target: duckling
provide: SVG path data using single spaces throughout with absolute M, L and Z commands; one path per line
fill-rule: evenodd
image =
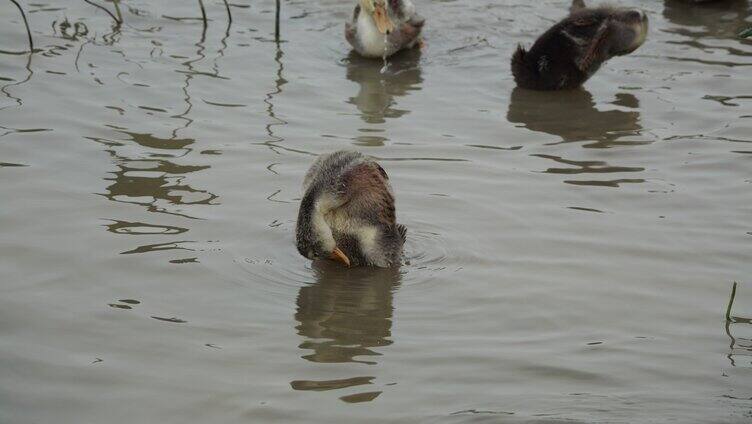
M 304 195 L 301 201 L 296 227 L 296 246 L 301 255 L 313 260 L 330 259 L 342 262 L 347 266 L 365 266 L 388 267 L 399 265 L 406 236 L 406 227 L 396 223 L 394 197 L 388 176 L 382 167 L 372 159 L 354 151 L 340 151 L 318 157 L 304 178 L 303 187 Z
M 410 0 L 359 0 L 359 4 L 355 6 L 351 22 L 347 22 L 345 26 L 345 37 L 356 52 L 365 57 L 372 58 L 386 58 L 404 49 L 412 48 L 420 43 L 420 34 L 425 20 L 415 12 L 415 7 Z
M 604 7 L 600 8 L 585 8 L 573 7 L 574 11 L 543 34 L 528 51 L 519 45 L 511 60 L 512 72 L 518 87 L 540 90 L 572 89 L 580 86 L 596 72 L 604 62 L 615 56 L 625 55 L 631 53 L 643 44 L 647 36 L 648 22 L 646 14 L 641 10 L 637 9 Z

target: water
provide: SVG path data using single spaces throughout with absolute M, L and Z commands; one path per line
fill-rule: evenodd
M 740 281 L 733 316 L 752 317 L 752 161 L 752 42 L 734 38 L 752 19 L 747 1 L 695 11 L 673 2 L 635 1 L 650 17 L 648 42 L 632 55 L 611 60 L 579 92 L 535 93 L 514 89 L 508 62 L 518 42 L 526 45 L 568 11 L 568 1 L 421 1 L 416 6 L 427 19 L 425 50 L 391 59 L 388 71 L 380 75 L 381 62 L 352 57 L 341 32 L 353 5 L 342 0 L 283 3 L 281 44 L 273 43 L 274 2 L 235 2 L 230 29 L 222 2 L 205 2 L 210 21 L 203 35 L 199 16 L 196 2 L 128 1 L 121 5 L 126 25 L 114 32 L 110 17 L 84 2 L 25 3 L 38 51 L 27 68 L 27 56 L 11 54 L 27 44 L 22 22 L 11 4 L 0 10 L 0 109 L 0 423 L 276 422 L 745 423 L 752 417 L 752 327 L 742 321 L 725 327 L 724 315 L 732 280 Z M 398 270 L 344 269 L 303 259 L 292 244 L 302 176 L 317 154 L 352 147 L 379 158 L 395 186 L 399 221 L 408 227 L 407 264 Z

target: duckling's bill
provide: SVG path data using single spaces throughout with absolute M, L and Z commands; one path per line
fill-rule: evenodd
M 349 259 L 337 246 L 333 251 L 330 256 L 330 259 L 344 263 L 349 268 L 351 264 Z
M 376 2 L 374 5 L 374 9 L 372 15 L 377 28 L 381 34 L 388 34 L 394 29 L 394 25 L 388 15 L 385 2 Z

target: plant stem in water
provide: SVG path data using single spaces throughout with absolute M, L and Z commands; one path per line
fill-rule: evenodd
M 280 1 L 282 0 L 276 0 L 275 24 L 275 39 L 278 43 L 279 42 L 280 34 L 280 8 L 281 6 Z
M 737 282 L 734 282 L 732 288 L 731 296 L 730 297 L 726 312 L 726 322 L 730 322 L 732 321 L 731 312 L 732 307 L 735 297 L 737 285 Z
M 22 8 L 16 0 L 10 0 L 18 9 L 20 12 L 22 16 L 26 29 L 29 42 L 29 50 L 32 54 L 34 49 L 32 37 L 29 25 L 25 14 Z
M 205 30 L 207 26 L 207 17 L 205 8 L 202 0 L 198 0 L 201 12 L 203 25 Z
M 227 0 L 223 0 L 224 4 L 225 5 L 228 17 L 228 28 L 232 23 L 232 16 L 230 8 L 230 6 Z
M 116 26 L 119 27 L 122 23 L 123 22 L 119 19 L 111 12 L 105 7 L 95 3 L 90 0 L 84 0 L 84 3 L 85 2 L 100 9 L 104 11 L 116 22 Z

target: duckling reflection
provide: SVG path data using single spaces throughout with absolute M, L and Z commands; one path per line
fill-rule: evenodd
M 306 339 L 298 347 L 312 352 L 301 357 L 312 362 L 325 363 L 351 363 L 376 364 L 373 360 L 361 359 L 366 356 L 372 358 L 382 354 L 372 349 L 392 345 L 391 332 L 393 312 L 393 293 L 399 288 L 401 275 L 398 268 L 344 268 L 333 262 L 319 261 L 312 264 L 316 277 L 316 283 L 301 288 L 297 298 L 297 309 L 295 316 L 298 334 Z
M 381 70 L 384 66 L 382 62 L 365 59 L 354 53 L 348 55 L 346 76 L 348 80 L 358 83 L 360 87 L 356 96 L 349 99 L 348 103 L 355 105 L 361 113 L 361 117 L 366 123 L 373 124 L 384 123 L 386 118 L 399 118 L 409 113 L 409 111 L 395 108 L 396 104 L 394 98 L 406 95 L 409 91 L 419 90 L 422 82 L 421 71 L 419 64 L 420 58 L 420 49 L 405 51 L 389 59 L 387 70 L 382 75 Z
M 638 135 L 642 129 L 640 125 L 639 101 L 635 96 L 629 93 L 618 93 L 615 100 L 612 104 L 633 109 L 633 111 L 613 110 L 601 111 L 597 109 L 591 93 L 584 89 L 564 91 L 538 91 L 516 88 L 512 91 L 507 118 L 509 122 L 521 124 L 532 131 L 541 132 L 561 137 L 563 142 L 592 140 L 596 142 L 587 146 L 605 148 L 620 144 L 619 139 L 628 136 Z
M 749 23 L 748 18 L 752 15 L 748 0 L 723 0 L 696 2 L 684 0 L 665 0 L 663 16 L 674 24 L 693 28 L 682 28 L 667 31 L 694 38 L 709 37 L 735 38 L 742 29 L 747 27 Z M 709 48 L 705 46 L 686 43 L 692 47 Z

